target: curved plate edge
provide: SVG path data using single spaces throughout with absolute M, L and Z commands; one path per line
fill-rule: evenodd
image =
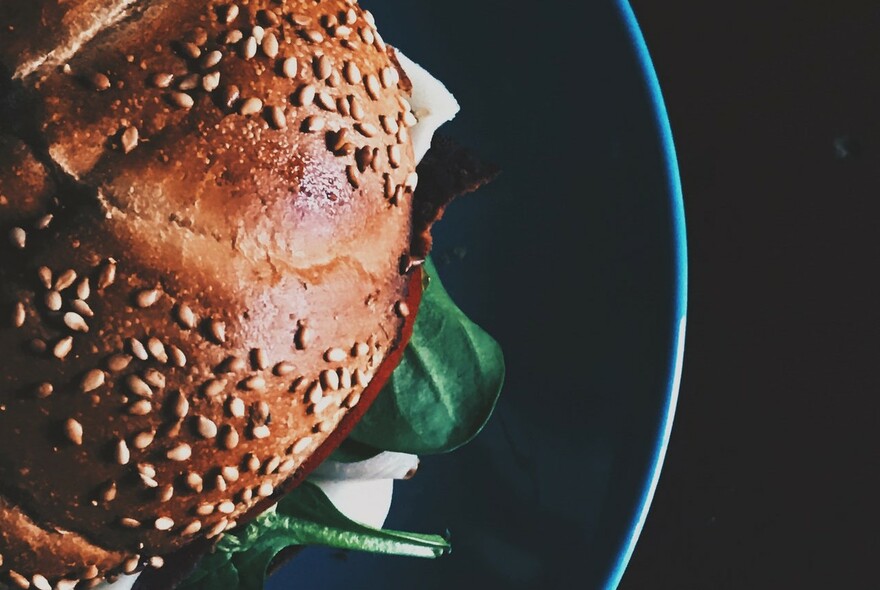
M 632 8 L 627 0 L 615 0 L 638 57 L 653 105 L 655 118 L 667 167 L 668 187 L 671 195 L 673 234 L 675 241 L 676 290 L 674 318 L 676 329 L 670 344 L 673 356 L 667 399 L 654 456 L 651 463 L 650 475 L 643 491 L 637 512 L 629 528 L 630 534 L 605 585 L 606 590 L 616 590 L 631 558 L 645 522 L 658 484 L 670 438 L 678 399 L 683 363 L 685 338 L 688 283 L 687 240 L 682 188 L 673 136 L 659 81 L 647 45 Z

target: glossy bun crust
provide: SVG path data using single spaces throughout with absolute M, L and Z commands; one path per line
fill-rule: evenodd
M 407 315 L 407 257 L 412 236 L 412 195 L 417 179 L 408 128 L 416 122 L 407 101 L 408 83 L 366 12 L 352 0 L 241 0 L 235 3 L 194 0 L 5 0 L 0 5 L 0 304 L 4 313 L 0 327 L 0 577 L 22 587 L 89 587 L 108 575 L 135 571 L 201 537 L 216 537 L 294 474 L 358 403 L 377 368 L 397 344 Z

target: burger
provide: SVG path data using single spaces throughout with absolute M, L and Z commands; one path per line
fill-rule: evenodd
M 0 4 L 0 227 L 0 305 L 9 312 L 0 330 L 0 583 L 13 588 L 90 588 L 109 583 L 142 589 L 257 587 L 290 547 L 312 544 L 430 557 L 449 551 L 445 537 L 382 530 L 393 478 L 412 476 L 421 454 L 451 451 L 473 437 L 489 417 L 500 389 L 504 364 L 498 345 L 453 305 L 430 259 L 431 229 L 453 197 L 483 185 L 498 172 L 434 131 L 459 109 L 443 85 L 384 41 L 371 14 L 352 0 L 6 0 Z

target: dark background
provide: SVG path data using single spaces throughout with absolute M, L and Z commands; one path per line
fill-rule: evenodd
M 688 221 L 691 281 L 687 349 L 680 404 L 666 464 L 647 524 L 620 588 L 878 588 L 878 516 L 880 452 L 880 283 L 877 279 L 880 237 L 880 6 L 875 2 L 708 2 L 697 0 L 632 0 L 663 87 L 679 154 Z

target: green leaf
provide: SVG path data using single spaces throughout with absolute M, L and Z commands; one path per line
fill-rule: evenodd
M 450 552 L 449 543 L 441 536 L 377 529 L 352 521 L 340 512 L 317 486 L 305 481 L 279 503 L 274 511 L 267 512 L 243 528 L 229 533 L 219 542 L 214 553 L 206 556 L 200 563 L 196 571 L 180 586 L 180 590 L 262 590 L 265 582 L 266 570 L 276 555 L 289 546 L 317 545 L 395 555 L 435 558 Z
M 329 460 L 336 461 L 342 463 L 352 463 L 364 461 L 373 458 L 384 451 L 373 447 L 353 440 L 349 438 L 342 442 L 340 446 L 330 455 Z
M 441 283 L 433 263 L 428 259 L 424 269 L 430 277 L 415 324 L 412 338 L 391 378 L 351 435 L 352 439 L 376 448 L 415 454 L 431 454 L 449 452 L 469 442 L 486 424 L 496 404 L 504 380 L 504 359 L 499 345 L 493 338 L 466 317 L 451 299 Z

